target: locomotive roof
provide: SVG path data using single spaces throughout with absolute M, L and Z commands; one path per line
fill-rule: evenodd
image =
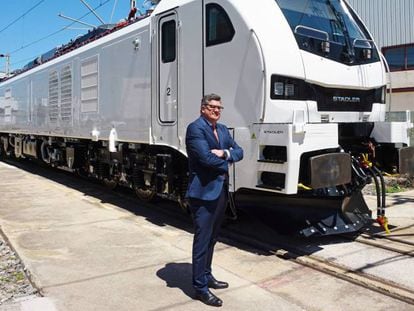
M 87 33 L 69 41 L 69 42 L 59 47 L 53 48 L 39 56 L 38 56 L 28 63 L 22 68 L 13 71 L 11 75 L 7 77 L 0 78 L 0 82 L 7 80 L 34 68 L 49 61 L 61 56 L 97 40 L 108 35 L 133 24 L 137 22 L 147 18 L 151 15 L 152 11 L 147 11 L 146 15 L 141 15 L 132 19 L 122 21 L 118 23 L 114 24 L 104 24 L 97 27 L 92 30 L 88 31 Z

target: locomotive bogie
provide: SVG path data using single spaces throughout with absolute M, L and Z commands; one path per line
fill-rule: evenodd
M 8 136 L 8 134 L 0 134 L 0 155 L 5 157 L 12 156 L 18 158 L 27 158 L 39 161 L 51 166 L 61 168 L 100 180 L 110 189 L 120 185 L 133 189 L 142 200 L 151 200 L 155 195 L 176 201 L 185 201 L 185 194 L 188 177 L 185 157 L 177 151 L 167 147 L 153 146 L 143 144 L 117 143 L 117 152 L 108 151 L 108 142 L 104 141 L 95 142 L 88 140 L 67 140 L 63 138 L 52 137 Z M 13 150 L 9 148 L 9 141 L 13 141 Z

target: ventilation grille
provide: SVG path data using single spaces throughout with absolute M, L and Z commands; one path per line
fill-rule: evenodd
M 81 113 L 94 112 L 98 112 L 98 57 L 94 57 L 85 61 L 81 65 Z
M 61 71 L 61 76 L 60 95 L 61 103 L 60 107 L 61 117 L 62 121 L 69 122 L 71 122 L 72 118 L 72 76 L 71 67 L 69 66 L 65 66 Z
M 49 119 L 52 123 L 56 123 L 59 117 L 59 82 L 58 75 L 57 71 L 53 71 L 49 73 L 49 102 L 48 107 Z

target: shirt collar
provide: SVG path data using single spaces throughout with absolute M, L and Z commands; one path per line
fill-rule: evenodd
M 212 128 L 216 127 L 217 129 L 217 122 L 215 126 L 212 126 L 214 125 L 203 116 L 200 117 Z

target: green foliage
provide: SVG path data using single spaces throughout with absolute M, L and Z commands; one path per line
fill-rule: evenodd
M 401 185 L 396 184 L 395 185 L 387 186 L 386 187 L 386 193 L 396 193 L 404 191 L 408 190 L 407 189 L 400 186 Z
M 414 187 L 413 186 L 413 180 L 411 177 L 407 176 L 398 176 L 400 177 L 392 178 L 385 178 L 386 184 L 386 192 L 389 193 L 396 193 L 405 191 L 409 190 Z
M 1 282 L 8 283 L 11 281 L 8 277 L 7 277 L 4 276 L 0 277 L 0 284 Z
M 25 276 L 23 272 L 21 271 L 17 272 L 16 273 L 15 271 L 14 276 L 16 280 L 17 281 L 21 281 L 25 279 Z

